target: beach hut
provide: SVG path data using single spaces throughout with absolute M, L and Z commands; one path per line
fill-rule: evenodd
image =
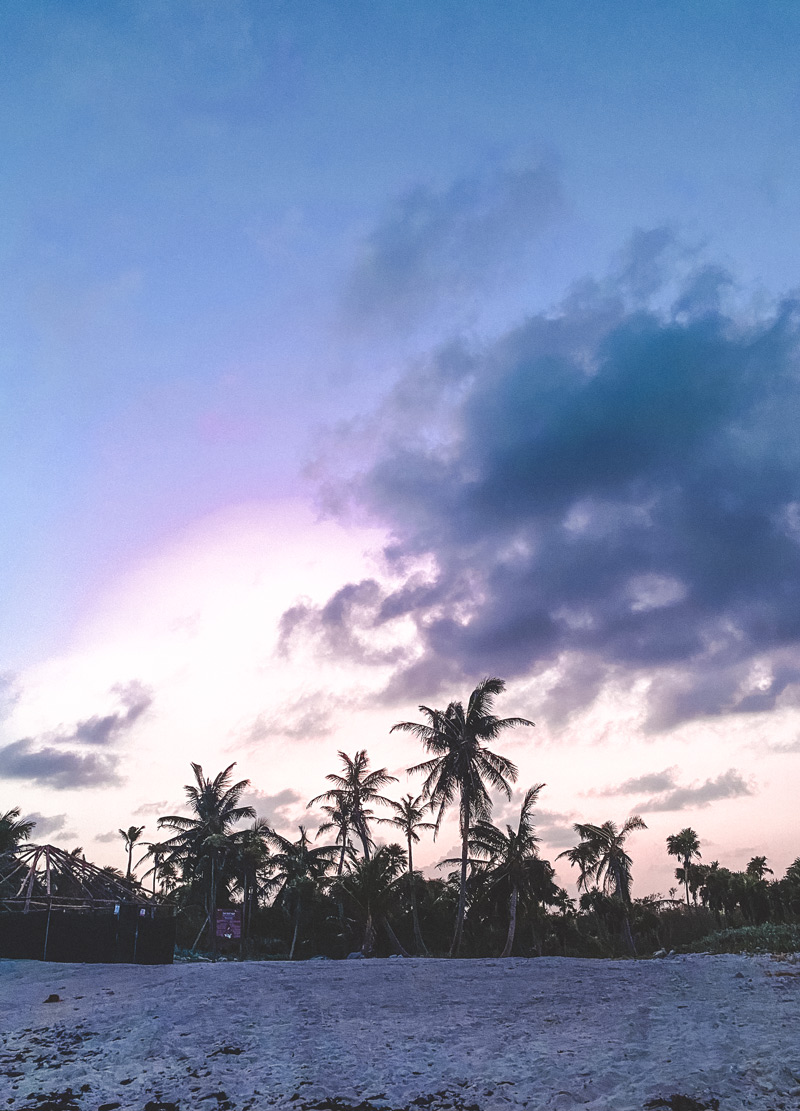
M 161 964 L 172 964 L 175 939 L 174 909 L 144 892 L 135 881 L 130 882 L 83 859 L 51 845 L 26 845 L 0 856 L 0 957 L 67 962 Z

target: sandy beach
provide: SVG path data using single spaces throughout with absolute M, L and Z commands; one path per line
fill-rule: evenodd
M 800 966 L 766 957 L 692 956 L 633 962 L 552 959 L 491 961 L 384 960 L 339 962 L 179 964 L 161 967 L 62 965 L 0 960 L 0 1089 L 3 1107 L 143 1111 L 293 1107 L 297 1111 L 338 1101 L 384 1108 L 422 1107 L 511 1111 L 514 1107 L 629 1111 L 680 1094 L 723 1110 L 800 1108 Z

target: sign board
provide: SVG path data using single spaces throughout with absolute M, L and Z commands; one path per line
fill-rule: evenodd
M 237 939 L 241 938 L 241 909 L 238 908 L 233 910 L 217 910 L 216 915 L 216 936 L 228 939 Z

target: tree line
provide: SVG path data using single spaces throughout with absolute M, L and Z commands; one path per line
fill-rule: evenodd
M 559 855 L 577 870 L 578 902 L 556 883 L 554 866 L 540 855 L 534 810 L 544 784 L 534 784 L 525 792 L 518 817 L 503 827 L 493 823 L 492 790 L 510 798 L 517 766 L 488 747 L 507 729 L 534 726 L 527 718 L 497 718 L 493 700 L 506 689 L 502 679 L 486 678 L 472 691 L 466 706 L 455 700 L 442 710 L 419 706 L 423 722 L 400 721 L 392 728 L 417 737 L 427 758 L 408 770 L 423 777 L 419 791 L 394 800 L 384 792 L 397 780 L 385 768 L 371 769 L 367 752 L 339 753 L 341 769 L 326 776 L 327 788 L 308 802 L 324 816 L 314 836 L 301 824 L 296 838 L 285 837 L 241 801 L 250 780 L 232 781 L 234 763 L 212 778 L 193 762 L 194 782 L 185 787 L 188 813 L 161 816 L 162 840 L 143 842 L 144 825 L 120 830 L 128 859 L 124 880 L 177 907 L 180 939 L 185 948 L 216 951 L 215 921 L 217 909 L 241 907 L 243 936 L 240 949 L 248 955 L 296 957 L 361 955 L 496 956 L 551 954 L 595 956 L 630 955 L 680 944 L 725 926 L 800 921 L 800 858 L 780 881 L 773 878 L 765 857 L 754 857 L 742 873 L 701 861 L 699 836 L 689 827 L 667 838 L 666 851 L 681 862 L 675 870 L 686 900 L 632 897 L 632 859 L 627 848 L 628 835 L 647 826 L 635 815 L 623 823 L 575 824 L 576 844 Z M 442 878 L 426 878 L 414 867 L 414 849 L 425 832 L 435 836 L 450 807 L 458 809 L 460 856 L 441 862 Z M 0 853 L 13 853 L 34 829 L 15 808 L 0 817 Z M 136 867 L 148 866 L 138 880 L 132 859 L 137 844 L 145 850 Z M 400 839 L 384 845 L 375 839 L 378 826 Z

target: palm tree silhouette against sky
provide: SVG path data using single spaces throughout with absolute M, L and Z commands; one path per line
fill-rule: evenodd
M 507 824 L 505 832 L 488 821 L 480 821 L 473 826 L 470 838 L 470 851 L 488 861 L 487 877 L 492 884 L 508 888 L 509 925 L 506 941 L 500 957 L 511 957 L 516 929 L 518 903 L 520 898 L 532 894 L 540 885 L 540 877 L 536 865 L 543 863 L 537 860 L 539 839 L 535 833 L 533 823 L 533 808 L 545 783 L 530 787 L 523 800 L 517 829 Z
M 414 881 L 413 858 L 413 845 L 420 841 L 419 830 L 436 830 L 435 823 L 424 821 L 425 814 L 430 808 L 429 804 L 424 803 L 422 796 L 415 797 L 409 794 L 402 798 L 400 802 L 387 800 L 394 813 L 392 817 L 377 818 L 379 823 L 392 825 L 403 832 L 407 847 L 407 869 L 410 901 L 415 942 L 419 951 L 426 956 L 430 955 L 424 941 L 420 926 Z
M 212 949 L 216 946 L 215 925 L 218 881 L 220 870 L 236 850 L 231 836 L 232 828 L 238 821 L 256 818 L 254 807 L 240 805 L 241 795 L 250 784 L 249 778 L 231 784 L 231 773 L 235 765 L 235 761 L 213 779 L 204 777 L 202 765 L 191 763 L 196 782 L 183 787 L 194 816 L 170 815 L 158 818 L 158 826 L 176 831 L 165 843 L 173 859 L 180 863 L 185 877 L 193 881 L 200 881 L 205 889 L 207 917 L 205 921 L 211 925 Z
M 398 900 L 398 881 L 404 869 L 405 862 L 403 850 L 399 845 L 380 846 L 372 857 L 362 857 L 352 861 L 344 874 L 337 879 L 336 886 L 355 902 L 364 916 L 365 922 L 361 951 L 364 956 L 371 956 L 374 950 L 376 938 L 376 922 L 382 922 L 394 946 L 399 947 L 399 943 L 388 921 L 388 914 Z
M 626 820 L 621 829 L 609 820 L 601 825 L 577 823 L 573 827 L 580 837 L 582 843 L 558 855 L 580 868 L 579 885 L 587 887 L 590 877 L 606 894 L 615 896 L 620 902 L 623 912 L 623 931 L 629 948 L 635 956 L 635 947 L 630 927 L 629 908 L 631 903 L 632 861 L 624 847 L 626 838 L 632 830 L 647 829 L 641 816 L 635 815 Z
M 386 767 L 369 772 L 369 759 L 365 750 L 359 750 L 352 759 L 341 750 L 338 754 L 343 764 L 343 774 L 332 773 L 325 776 L 332 788 L 310 800 L 308 808 L 321 802 L 331 805 L 344 831 L 342 835 L 342 863 L 346 846 L 347 829 L 351 828 L 361 840 L 364 856 L 368 860 L 373 843 L 369 831 L 369 824 L 374 816 L 370 806 L 374 803 L 388 804 L 390 801 L 378 792 L 388 784 L 397 781 L 396 777 L 389 774 Z
M 271 830 L 265 830 L 265 839 L 275 851 L 270 859 L 274 870 L 273 879 L 278 889 L 275 901 L 281 900 L 292 915 L 294 924 L 289 960 L 293 960 L 297 944 L 303 905 L 308 902 L 317 888 L 322 884 L 336 854 L 335 846 L 312 846 L 304 826 L 299 826 L 300 837 L 294 842 Z
M 132 877 L 132 858 L 133 846 L 139 839 L 145 828 L 144 826 L 138 827 L 131 825 L 127 830 L 119 829 L 119 832 L 124 841 L 126 850 L 128 854 L 127 869 L 125 878 L 129 881 Z
M 427 723 L 399 722 L 391 729 L 409 732 L 418 738 L 432 758 L 409 769 L 410 773 L 422 772 L 426 777 L 420 794 L 437 813 L 436 823 L 437 831 L 447 807 L 458 799 L 461 843 L 461 860 L 458 911 L 450 956 L 457 956 L 461 946 L 466 905 L 469 833 L 475 821 L 491 819 L 492 805 L 489 788 L 499 790 L 511 797 L 510 783 L 516 780 L 517 768 L 511 761 L 490 751 L 484 744 L 499 736 L 504 730 L 518 726 L 533 726 L 533 722 L 519 717 L 499 719 L 492 713 L 494 698 L 505 690 L 505 680 L 492 676 L 481 681 L 470 695 L 466 711 L 461 702 L 454 701 L 443 711 L 420 705 L 419 710 L 427 719 Z
M 683 879 L 685 889 L 686 905 L 690 905 L 689 885 L 690 871 L 690 865 L 693 858 L 700 858 L 701 854 L 699 850 L 700 842 L 697 834 L 691 827 L 686 827 L 677 834 L 667 836 L 666 841 L 668 854 L 677 857 L 682 861 Z
M 28 840 L 36 824 L 35 820 L 20 820 L 20 808 L 16 807 L 0 815 L 0 853 L 11 852 L 22 842 Z

